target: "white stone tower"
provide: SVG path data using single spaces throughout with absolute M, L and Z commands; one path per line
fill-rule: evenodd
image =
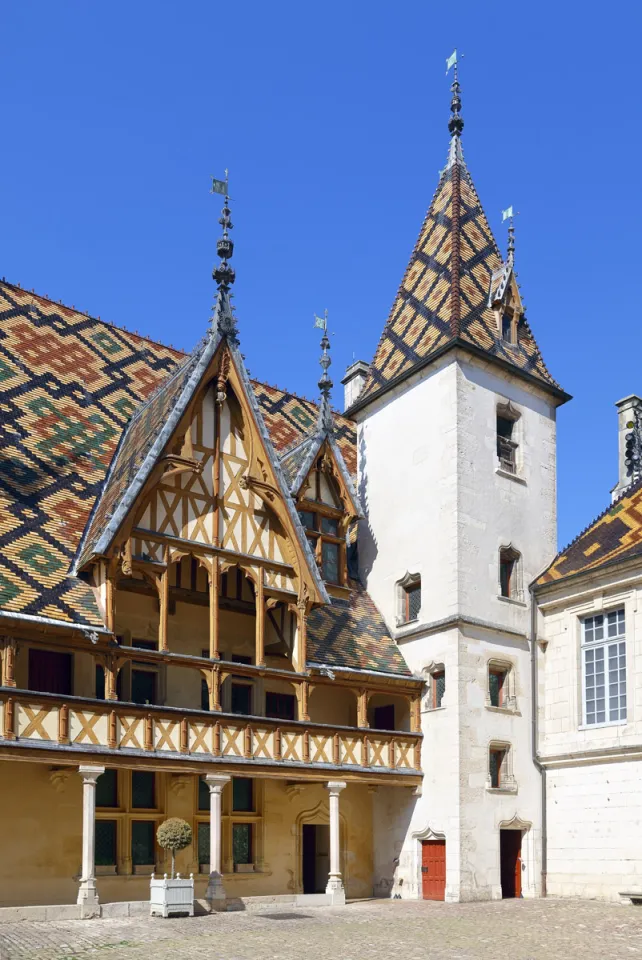
M 375 795 L 375 872 L 378 892 L 413 897 L 425 894 L 452 900 L 497 899 L 514 884 L 517 895 L 534 896 L 539 893 L 540 777 L 532 757 L 530 584 L 556 553 L 556 408 L 569 398 L 549 375 L 527 321 L 515 278 L 512 219 L 506 261 L 500 255 L 463 157 L 460 89 L 456 73 L 452 91 L 449 156 L 369 371 L 357 396 L 351 380 L 352 413 L 358 424 L 359 490 L 366 519 L 359 526 L 360 574 L 412 670 L 426 676 L 427 688 L 422 714 L 424 787 L 420 798 L 382 787 Z M 437 876 L 445 842 L 445 885 Z

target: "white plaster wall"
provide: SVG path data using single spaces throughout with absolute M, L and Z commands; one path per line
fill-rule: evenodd
M 572 896 L 618 900 L 620 891 L 642 891 L 642 807 L 641 803 L 642 761 L 638 759 L 626 762 L 598 764 L 550 770 L 547 775 L 548 837 L 548 867 L 547 890 L 551 896 Z
M 423 709 L 423 793 L 412 804 L 399 789 L 380 793 L 374 804 L 375 874 L 383 894 L 393 864 L 392 895 L 421 897 L 420 839 L 445 836 L 447 868 L 446 898 L 453 901 L 500 897 L 499 827 L 518 823 L 524 831 L 523 895 L 534 896 L 539 893 L 541 862 L 541 779 L 532 759 L 528 584 L 554 556 L 556 544 L 555 474 L 555 408 L 543 392 L 483 361 L 454 352 L 360 414 L 359 435 L 360 492 L 367 519 L 359 533 L 361 575 L 413 671 L 420 672 L 439 662 L 446 667 L 446 694 L 442 710 Z M 497 473 L 496 407 L 509 401 L 519 412 L 519 481 Z M 496 711 L 486 704 L 489 659 L 503 659 L 514 664 L 517 710 Z M 422 574 L 422 606 L 418 625 L 396 628 L 396 582 L 407 572 Z M 522 600 L 513 603 L 499 598 L 499 549 L 509 543 L 522 554 Z M 516 792 L 488 791 L 488 749 L 493 740 L 510 743 Z M 461 623 L 460 617 L 483 622 L 484 627 Z M 458 622 L 439 626 L 448 617 Z

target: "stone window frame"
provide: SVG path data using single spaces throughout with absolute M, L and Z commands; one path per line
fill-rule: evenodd
M 627 631 L 627 625 L 633 621 L 628 602 L 623 601 L 600 605 L 578 614 L 578 626 L 579 640 L 578 644 L 579 662 L 579 729 L 590 730 L 602 727 L 624 725 L 631 721 L 632 709 L 629 695 L 629 685 L 631 674 L 630 653 L 634 644 L 627 642 L 632 636 Z M 608 717 L 603 720 L 590 722 L 587 717 L 586 676 L 586 651 L 602 649 L 604 653 L 605 678 L 604 682 L 605 698 L 605 714 L 609 713 L 610 708 L 609 675 L 609 646 L 624 644 L 624 687 L 626 702 L 624 718 L 612 719 Z M 606 628 L 609 615 L 615 615 L 623 613 L 624 630 L 609 637 L 607 628 L 602 639 L 586 639 L 586 622 L 600 616 L 604 618 L 604 627 Z
M 524 600 L 523 579 L 523 558 L 521 552 L 517 550 L 511 542 L 505 544 L 501 544 L 498 551 L 498 562 L 497 573 L 498 577 L 497 588 L 497 598 L 503 602 L 523 604 Z M 508 558 L 513 564 L 510 576 L 509 593 L 505 595 L 502 591 L 502 565 L 507 555 L 511 555 Z
M 492 658 L 487 661 L 486 678 L 486 695 L 485 702 L 486 708 L 494 711 L 516 713 L 517 709 L 516 682 L 515 664 L 510 661 L 499 658 Z M 503 697 L 502 702 L 498 705 L 491 704 L 490 688 L 490 677 L 492 673 L 496 673 L 501 671 L 505 673 L 505 679 L 502 687 Z
M 507 741 L 491 740 L 488 745 L 487 756 L 487 764 L 486 791 L 493 793 L 517 793 L 517 784 L 514 776 L 513 763 L 513 748 L 511 743 Z M 490 764 L 491 754 L 495 752 L 502 752 L 501 772 L 497 786 L 493 786 L 492 782 Z
M 523 418 L 520 410 L 509 400 L 498 397 L 495 411 L 496 473 L 524 484 L 523 471 Z M 513 425 L 510 440 L 501 438 L 498 428 L 498 419 L 511 421 Z M 502 457 L 501 446 L 505 446 L 505 453 L 512 455 Z
M 422 580 L 420 572 L 412 573 L 408 570 L 401 579 L 397 580 L 395 585 L 396 597 L 396 627 L 404 627 L 419 622 L 421 618 L 422 606 L 422 599 L 420 596 L 420 603 L 418 612 L 416 616 L 410 619 L 408 617 L 408 596 L 411 591 L 417 589 L 422 591 Z
M 433 661 L 422 668 L 422 673 L 425 685 L 425 690 L 422 699 L 422 712 L 442 710 L 446 708 L 446 704 L 442 703 L 438 705 L 435 702 L 435 675 L 443 674 L 445 679 L 447 673 L 444 661 Z M 444 690 L 443 698 L 446 696 L 446 690 Z
M 127 769 L 108 766 L 107 769 L 115 769 L 117 777 L 117 807 L 96 807 L 95 817 L 96 821 L 116 821 L 116 865 L 96 866 L 96 876 L 109 875 L 127 876 L 134 875 L 149 875 L 149 870 L 135 870 L 132 861 L 132 821 L 151 821 L 154 825 L 154 838 L 157 826 L 166 818 L 167 802 L 167 776 L 159 770 L 148 771 L 144 768 Z M 153 772 L 155 776 L 155 808 L 134 808 L 132 800 L 132 774 L 136 772 Z M 155 863 L 144 866 L 158 869 L 164 861 L 164 853 L 155 841 Z

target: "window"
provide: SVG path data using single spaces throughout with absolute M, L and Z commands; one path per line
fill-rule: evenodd
M 28 686 L 30 690 L 62 695 L 72 695 L 72 654 L 44 650 L 32 647 L 29 651 L 28 664 Z
M 399 604 L 398 625 L 409 623 L 418 620 L 421 608 L 421 579 L 419 575 L 408 574 L 398 583 L 399 597 Z
M 431 704 L 433 708 L 438 708 L 442 706 L 442 702 L 445 691 L 445 671 L 443 670 L 432 672 L 431 677 Z
M 324 458 L 320 457 L 311 472 L 298 503 L 298 512 L 312 552 L 326 582 L 339 585 L 345 584 L 347 575 L 346 566 L 345 517 L 340 495 L 328 461 L 324 462 Z
M 233 683 L 231 687 L 231 713 L 238 714 L 251 715 L 252 711 L 252 686 L 247 684 Z
M 156 825 L 154 821 L 143 821 L 133 820 L 131 824 L 131 857 L 133 866 L 153 866 L 155 863 L 155 839 Z
M 515 343 L 514 330 L 514 312 L 510 309 L 506 309 L 502 316 L 502 339 L 508 343 Z
M 117 771 L 114 769 L 106 769 L 104 773 L 99 776 L 97 780 L 96 791 L 96 806 L 103 808 L 115 808 L 119 806 L 118 799 L 118 784 Z
M 234 823 L 232 826 L 232 847 L 234 868 L 236 869 L 239 864 L 244 865 L 253 863 L 252 839 L 252 824 L 248 823 Z
M 266 717 L 291 721 L 295 719 L 296 709 L 296 700 L 295 695 L 266 692 L 265 699 L 265 713 Z
M 584 721 L 587 725 L 621 721 L 627 719 L 626 686 L 626 662 L 625 613 L 624 608 L 607 613 L 585 618 L 582 623 L 584 706 Z
M 517 472 L 517 458 L 518 444 L 516 438 L 517 431 L 516 428 L 517 417 L 498 410 L 496 431 L 497 441 L 497 455 L 499 462 L 499 467 L 505 471 L 513 474 Z
M 197 840 L 199 868 L 210 863 L 210 823 L 202 821 L 198 823 Z
M 198 782 L 198 811 L 210 811 L 210 791 L 206 782 L 203 778 L 199 777 Z
M 339 583 L 339 544 L 322 540 L 322 575 L 324 580 L 330 583 Z
M 520 567 L 520 554 L 510 546 L 500 548 L 499 561 L 499 584 L 500 596 L 508 599 L 521 600 Z
M 249 778 L 240 778 L 234 777 L 232 780 L 232 807 L 234 812 L 254 812 L 254 799 L 253 780 Z
M 141 771 L 132 771 L 132 808 L 149 809 L 155 809 L 156 805 L 156 792 L 155 775 L 153 772 Z
M 116 866 L 117 860 L 117 821 L 98 819 L 95 825 L 95 863 L 97 867 L 104 866 Z
M 494 789 L 500 788 L 504 783 L 506 774 L 504 768 L 506 764 L 507 752 L 506 748 L 491 747 L 489 753 L 489 769 L 490 787 Z
M 158 676 L 157 671 L 154 667 L 144 663 L 133 661 L 131 673 L 131 701 L 138 704 L 158 704 Z M 132 647 L 144 650 L 155 651 L 159 648 L 156 642 L 137 639 L 132 639 Z
M 489 694 L 490 706 L 497 707 L 505 707 L 507 698 L 507 685 L 508 670 L 500 667 L 491 667 L 489 670 Z

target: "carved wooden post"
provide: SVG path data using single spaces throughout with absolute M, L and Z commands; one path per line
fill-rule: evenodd
M 305 672 L 307 665 L 307 602 L 304 598 L 300 598 L 297 602 L 297 651 L 295 667 L 298 672 Z
M 366 728 L 369 726 L 367 716 L 368 692 L 365 688 L 358 691 L 357 716 L 357 726 L 361 728 Z
M 421 694 L 416 694 L 411 701 L 411 731 L 414 733 L 421 733 Z
M 12 637 L 6 637 L 4 640 L 4 655 L 3 686 L 12 687 L 16 687 L 15 674 L 16 639 Z
M 69 743 L 69 708 L 67 704 L 62 704 L 59 709 L 58 720 L 58 743 L 65 744 Z
M 213 711 L 221 711 L 220 688 L 221 690 L 221 674 L 220 667 L 212 667 L 209 688 L 209 708 Z
M 209 655 L 211 659 L 220 659 L 219 644 L 219 592 L 220 568 L 218 556 L 212 559 L 209 568 L 208 574 L 209 582 Z
M 300 714 L 298 719 L 304 721 L 310 721 L 308 704 L 310 688 L 308 681 L 304 681 L 298 685 L 297 691 L 298 695 L 299 709 Z
M 157 578 L 157 584 L 159 596 L 160 613 L 159 622 L 159 634 L 158 639 L 160 651 L 168 651 L 168 624 L 169 602 L 169 548 L 165 546 L 164 553 L 164 559 L 166 564 L 166 568 L 162 574 Z
M 116 659 L 112 654 L 105 657 L 104 665 L 105 677 L 105 696 L 106 700 L 117 700 L 117 677 L 118 669 Z
M 10 696 L 5 702 L 4 708 L 3 729 L 3 734 L 5 739 L 15 739 L 16 735 L 15 730 L 15 702 Z
M 264 639 L 265 622 L 264 579 L 263 570 L 261 567 L 259 570 L 255 593 L 256 607 L 256 646 L 255 657 L 256 665 L 265 666 Z

